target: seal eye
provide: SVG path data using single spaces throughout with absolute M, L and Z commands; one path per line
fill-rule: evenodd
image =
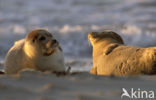
M 41 41 L 43 41 L 47 39 L 43 36 L 38 39 Z

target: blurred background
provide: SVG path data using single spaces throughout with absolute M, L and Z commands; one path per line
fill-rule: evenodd
M 92 47 L 89 45 L 87 37 L 88 32 L 95 31 L 101 31 L 107 29 L 113 30 L 121 35 L 126 44 L 145 47 L 150 46 L 156 46 L 156 0 L 0 0 L 0 59 L 1 63 L 3 62 L 6 54 L 9 49 L 14 43 L 14 41 L 18 40 L 24 37 L 29 32 L 34 29 L 39 28 L 44 28 L 49 30 L 59 41 L 63 49 L 66 61 L 67 66 L 72 66 L 74 70 L 84 70 L 88 71 L 92 65 L 92 57 L 91 59 L 92 51 Z

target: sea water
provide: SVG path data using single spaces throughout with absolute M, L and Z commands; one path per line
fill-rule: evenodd
M 67 66 L 74 66 L 73 69 L 76 70 L 83 70 L 88 71 L 92 66 L 92 57 L 91 59 L 92 51 L 92 47 L 89 45 L 87 37 L 88 32 L 97 31 L 101 31 L 107 29 L 113 30 L 122 36 L 125 44 L 130 45 L 145 47 L 150 46 L 156 46 L 156 0 L 0 0 L 0 58 L 1 62 L 3 62 L 6 54 L 9 49 L 14 43 L 14 41 L 24 38 L 27 33 L 34 29 L 38 28 L 42 28 L 46 29 L 54 35 L 59 41 L 63 49 L 66 61 Z

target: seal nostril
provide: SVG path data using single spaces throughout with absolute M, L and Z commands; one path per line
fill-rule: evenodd
M 53 45 L 54 44 L 57 43 L 57 40 L 52 40 Z

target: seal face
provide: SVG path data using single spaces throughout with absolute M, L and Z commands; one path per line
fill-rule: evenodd
M 115 40 L 113 41 L 117 42 L 121 44 L 124 44 L 123 40 L 119 35 L 114 32 L 109 30 L 106 30 L 102 32 L 91 32 L 88 34 L 88 38 L 92 44 L 92 45 L 102 40 L 102 41 L 108 39 L 112 40 L 111 41 Z
M 57 71 L 65 71 L 65 69 L 64 58 L 63 53 L 58 41 L 47 31 L 42 29 L 38 29 L 32 31 L 27 35 L 25 39 L 20 40 L 16 42 L 15 43 L 13 47 L 9 50 L 5 59 L 5 63 L 4 65 L 5 69 L 5 73 L 10 74 L 15 74 L 19 72 L 24 69 L 33 69 L 41 71 L 52 71 L 50 72 Z
M 156 74 L 156 47 L 147 48 L 143 48 L 131 46 L 128 46 L 124 45 L 124 43 L 121 37 L 116 33 L 112 31 L 106 30 L 102 32 L 91 32 L 88 34 L 88 38 L 90 41 L 93 47 L 93 66 L 90 71 L 91 74 L 104 75 L 111 76 L 109 75 L 122 76 L 135 76 L 141 74 Z
M 28 52 L 26 52 L 29 57 L 33 56 L 35 53 L 39 55 L 48 56 L 49 56 L 53 53 L 55 52 L 56 47 L 59 47 L 59 43 L 58 42 L 48 31 L 42 30 L 35 30 L 31 32 L 27 35 L 26 40 L 25 47 L 24 49 Z M 30 52 L 31 52 L 34 54 L 30 54 Z M 32 50 L 33 50 L 35 51 L 33 53 Z M 32 49 L 30 49 L 31 47 Z

